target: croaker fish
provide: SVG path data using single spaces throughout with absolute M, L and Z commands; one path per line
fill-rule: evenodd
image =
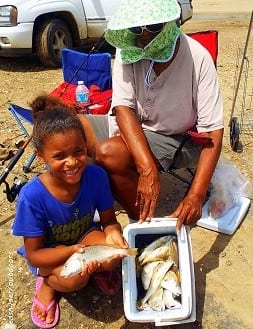
M 61 269 L 60 275 L 66 278 L 70 277 L 82 272 L 89 261 L 95 260 L 101 263 L 117 255 L 126 256 L 130 256 L 135 257 L 137 253 L 137 248 L 128 248 L 124 249 L 108 245 L 93 245 L 91 246 L 87 246 L 83 248 L 82 252 L 77 252 L 70 256 L 63 266 L 62 271 Z
M 159 238 L 143 249 L 140 255 L 136 259 L 140 274 L 143 287 L 146 292 L 143 298 L 137 299 L 137 309 L 142 310 L 164 311 L 165 309 L 180 308 L 181 306 L 181 287 L 179 266 L 177 238 L 173 235 L 170 235 Z
M 136 306 L 140 309 L 144 309 L 146 303 L 149 299 L 156 291 L 159 287 L 165 275 L 170 268 L 173 264 L 173 262 L 167 261 L 161 261 L 154 272 L 152 277 L 151 282 L 147 291 L 145 295 L 140 301 L 140 303 Z
M 146 247 L 144 248 L 139 257 L 139 262 L 141 263 L 143 262 L 145 257 L 147 257 L 150 253 L 151 252 L 158 248 L 162 246 L 167 242 L 171 240 L 174 237 L 171 235 L 165 235 L 167 236 L 163 236 L 157 239 L 151 243 Z
M 182 306 L 180 302 L 174 298 L 173 294 L 170 290 L 164 289 L 163 290 L 163 301 L 167 309 L 168 307 L 168 309 L 175 308 L 180 308 Z
M 143 252 L 139 257 L 139 261 L 142 266 L 150 262 L 159 261 L 164 261 L 168 260 L 169 261 L 173 261 L 177 266 L 178 264 L 178 252 L 177 247 L 176 238 L 172 236 L 170 236 L 170 240 L 164 241 L 164 244 L 157 248 L 147 253 L 143 256 Z
M 170 269 L 165 275 L 161 283 L 161 287 L 170 291 L 173 295 L 174 296 L 180 296 L 181 294 L 181 290 L 180 281 L 177 274 L 174 270 Z
M 147 263 L 143 268 L 141 274 L 141 278 L 144 290 L 148 290 L 153 274 L 157 267 L 160 262 L 161 261 L 157 261 L 155 262 Z
M 160 311 L 158 312 L 165 311 L 166 306 L 163 299 L 163 290 L 165 290 L 161 287 L 159 287 L 156 291 L 149 299 L 147 303 L 147 308 L 150 308 L 151 310 Z

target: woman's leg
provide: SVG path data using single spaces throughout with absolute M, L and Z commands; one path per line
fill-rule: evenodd
M 127 211 L 130 218 L 135 220 L 139 220 L 139 207 L 135 206 L 137 192 L 138 180 L 139 176 L 136 170 L 136 168 L 126 146 L 121 137 L 117 136 L 118 137 L 113 137 L 98 144 L 96 150 L 96 155 L 95 159 L 98 164 L 105 168 L 109 175 L 111 183 L 113 194 L 115 198 L 122 206 Z

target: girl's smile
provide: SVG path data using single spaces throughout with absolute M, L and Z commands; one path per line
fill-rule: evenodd
M 42 151 L 40 156 L 47 164 L 49 168 L 49 172 L 51 177 L 59 181 L 60 183 L 73 184 L 79 183 L 82 174 L 85 167 L 87 163 L 86 150 L 86 144 L 81 133 L 77 131 L 73 130 L 61 133 L 57 133 L 49 137 L 45 143 Z

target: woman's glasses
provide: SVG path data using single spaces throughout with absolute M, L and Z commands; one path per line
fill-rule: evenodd
M 129 30 L 133 33 L 137 35 L 139 35 L 143 34 L 143 31 L 146 30 L 149 32 L 153 33 L 157 33 L 161 31 L 163 28 L 165 24 L 166 23 L 157 23 L 159 24 L 154 24 L 142 26 L 140 26 L 129 28 Z

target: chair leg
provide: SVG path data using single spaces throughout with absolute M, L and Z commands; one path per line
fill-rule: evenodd
M 36 158 L 36 154 L 33 152 L 26 164 L 23 166 L 23 171 L 26 173 L 30 172 L 31 168 L 30 170 L 30 167 L 32 163 L 35 159 Z
M 172 175 L 174 177 L 178 179 L 184 183 L 185 183 L 189 186 L 191 185 L 192 179 L 190 180 L 191 179 L 187 179 L 181 176 L 176 173 L 175 172 L 174 170 L 171 170 L 167 172 Z M 193 175 L 192 173 L 189 168 L 189 171 L 193 177 Z

